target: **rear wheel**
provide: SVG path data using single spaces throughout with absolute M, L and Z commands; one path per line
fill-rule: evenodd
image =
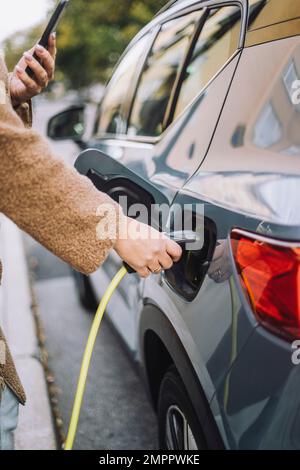
M 159 434 L 159 439 L 160 449 L 165 450 L 200 450 L 206 448 L 205 440 L 201 428 L 200 424 L 184 385 L 175 367 L 171 366 L 163 378 L 160 389 L 158 408 Z
M 90 311 L 94 311 L 96 307 L 96 300 L 89 278 L 85 275 L 74 270 L 72 270 L 75 283 L 75 286 L 78 297 L 81 304 L 86 310 Z

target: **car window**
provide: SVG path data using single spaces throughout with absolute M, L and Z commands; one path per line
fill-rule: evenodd
M 255 30 L 294 19 L 299 18 L 300 14 L 300 4 L 299 0 L 268 0 L 270 1 L 262 0 L 250 0 L 250 9 L 254 6 L 259 7 L 257 15 L 255 15 L 253 19 L 249 21 L 248 30 Z
M 130 49 L 121 61 L 113 75 L 106 90 L 106 92 L 101 104 L 100 117 L 98 133 L 101 134 L 125 134 L 127 129 L 127 113 L 125 105 L 128 94 L 131 88 L 133 78 L 147 47 L 150 33 L 142 38 L 133 46 Z
M 182 83 L 175 111 L 175 118 L 179 115 L 186 106 L 195 98 L 238 48 L 241 26 L 241 11 L 239 7 L 235 6 L 228 6 L 212 11 L 202 30 L 184 74 Z
M 163 124 L 166 111 L 173 87 L 178 73 L 188 48 L 189 42 L 201 13 L 198 11 L 167 22 L 162 27 L 154 43 L 144 68 L 134 102 L 131 115 L 128 131 L 128 135 L 156 136 L 160 135 L 163 129 Z
M 300 0 L 250 0 L 250 6 L 248 26 L 248 30 L 246 36 L 245 46 L 247 47 L 285 38 L 295 36 L 300 34 Z

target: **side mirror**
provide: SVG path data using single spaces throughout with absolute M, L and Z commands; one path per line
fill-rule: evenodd
M 47 133 L 48 137 L 55 141 L 66 140 L 72 140 L 76 142 L 81 142 L 85 131 L 84 105 L 76 105 L 78 106 L 73 106 L 57 114 L 50 119 L 48 123 Z

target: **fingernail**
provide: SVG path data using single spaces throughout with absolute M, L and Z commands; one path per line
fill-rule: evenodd
M 31 61 L 32 61 L 32 55 L 30 53 L 26 52 L 22 55 L 24 56 L 26 60 Z
M 44 51 L 44 47 L 38 44 L 36 47 L 36 50 L 40 52 L 43 52 Z
M 17 72 L 22 72 L 22 68 L 21 67 L 17 65 L 15 68 Z
M 52 34 L 52 38 L 55 39 L 56 37 L 56 32 L 53 32 Z

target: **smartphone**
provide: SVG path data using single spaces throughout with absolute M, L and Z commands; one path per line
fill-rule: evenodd
M 48 47 L 49 40 L 50 36 L 55 30 L 58 24 L 62 14 L 65 8 L 69 1 L 70 0 L 60 0 L 42 36 L 38 43 L 47 49 Z M 26 73 L 32 78 L 34 77 L 34 73 L 30 67 L 28 66 L 26 69 Z M 40 61 L 38 57 L 34 52 L 33 57 L 40 62 Z

